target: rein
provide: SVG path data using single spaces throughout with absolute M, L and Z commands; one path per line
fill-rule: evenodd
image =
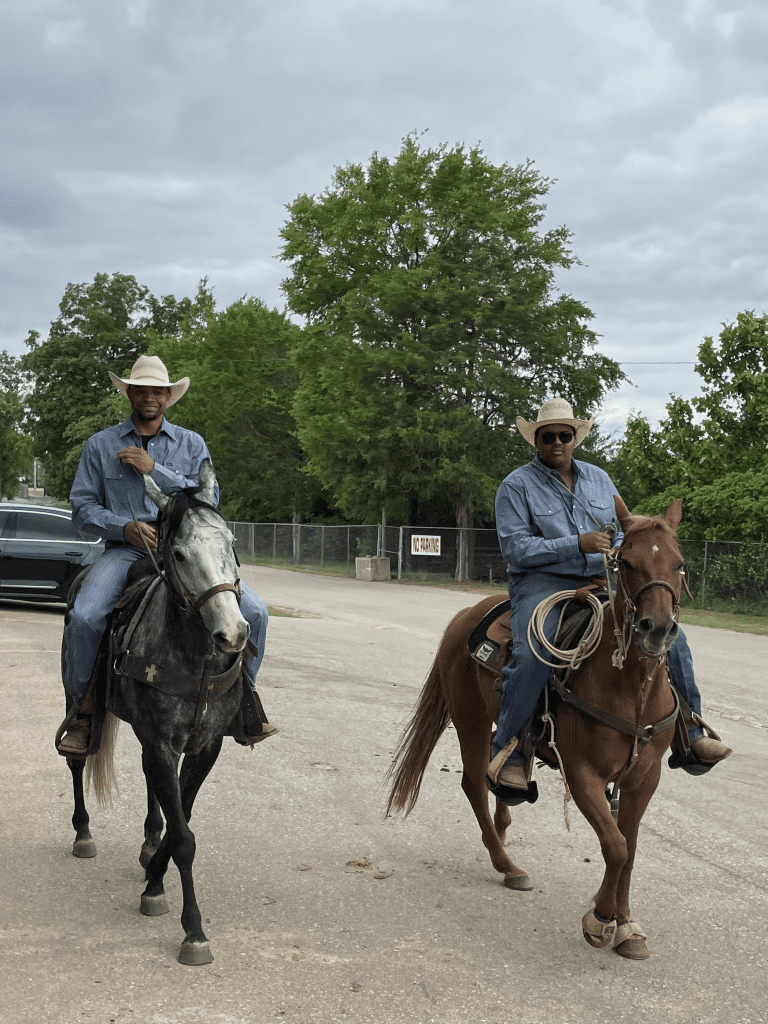
M 570 676 L 595 652 L 601 643 L 604 625 L 603 605 L 590 593 L 583 595 L 595 611 L 590 628 L 575 649 L 566 651 L 557 648 L 545 637 L 543 626 L 548 614 L 558 603 L 562 603 L 561 622 L 568 601 L 579 591 L 559 591 L 545 599 L 535 608 L 528 626 L 528 643 L 538 660 L 556 670 L 552 675 L 551 684 L 561 700 L 582 714 L 632 738 L 634 742 L 630 757 L 614 781 L 609 801 L 613 818 L 617 822 L 621 782 L 634 765 L 647 743 L 674 723 L 680 712 L 680 702 L 675 689 L 671 688 L 675 703 L 672 713 L 659 722 L 641 727 L 627 719 L 590 702 L 573 693 L 565 685 Z M 628 632 L 637 612 L 637 603 L 643 594 L 656 587 L 668 590 L 673 600 L 673 615 L 676 620 L 679 613 L 679 598 L 671 584 L 662 580 L 651 580 L 643 585 L 630 597 L 621 572 L 621 546 L 602 556 L 609 582 L 607 587 L 617 646 L 612 655 L 612 665 L 621 671 L 628 653 L 630 641 Z M 566 821 L 568 826 L 567 808 L 570 792 L 553 735 L 548 745 L 556 754 L 565 787 Z M 556 664 L 543 658 L 534 647 L 533 638 L 560 661 Z M 616 608 L 617 600 L 624 606 L 621 628 Z M 616 594 L 609 581 L 612 574 L 616 580 Z M 660 664 L 666 657 L 666 652 L 658 660 Z
M 156 575 L 167 586 L 177 603 L 189 614 L 198 614 L 202 605 L 219 592 L 234 591 L 239 605 L 242 597 L 242 586 L 239 577 L 232 583 L 221 583 L 210 588 L 197 598 L 193 596 L 180 579 L 172 556 L 163 556 L 165 573 L 160 567 L 140 528 L 139 524 L 123 474 L 123 468 L 121 463 L 121 477 L 134 523 L 144 546 L 152 562 Z M 203 507 L 224 519 L 218 509 L 211 505 L 198 499 L 196 507 Z M 163 544 L 164 551 L 168 546 L 169 540 L 168 531 L 164 531 Z
M 182 612 L 190 616 L 199 615 L 203 605 L 216 594 L 230 591 L 234 593 L 239 604 L 242 597 L 242 587 L 239 577 L 232 583 L 218 583 L 196 597 L 190 592 L 179 576 L 169 543 L 189 507 L 206 508 L 224 520 L 217 508 L 197 498 L 194 506 L 187 505 L 174 530 L 172 520 L 174 496 L 159 517 L 158 541 L 162 545 L 164 570 L 159 564 L 141 532 L 124 477 L 123 482 L 134 522 L 153 565 L 156 578 L 150 586 L 134 616 L 121 650 L 115 652 L 113 666 L 115 673 L 128 675 L 172 695 L 196 702 L 194 719 L 184 752 L 192 749 L 210 700 L 215 700 L 227 693 L 240 676 L 242 669 L 242 652 L 238 654 L 230 668 L 220 675 L 211 675 L 204 666 L 201 678 L 197 676 L 180 676 L 176 670 L 172 677 L 162 671 L 162 666 L 150 659 L 131 655 L 129 651 L 130 640 L 147 606 L 152 592 L 161 580 Z M 215 650 L 213 639 L 209 637 L 210 652 L 205 661 L 206 666 Z

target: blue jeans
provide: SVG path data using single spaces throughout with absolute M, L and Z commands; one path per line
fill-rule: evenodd
M 146 553 L 135 547 L 108 548 L 87 574 L 69 616 L 69 622 L 65 630 L 66 658 L 64 685 L 70 695 L 80 697 L 85 691 L 92 672 L 107 619 L 124 589 L 130 565 Z M 252 638 L 258 649 L 258 657 L 245 657 L 245 673 L 253 687 L 263 659 L 268 620 L 266 604 L 244 583 L 240 607 L 241 613 L 250 626 Z
M 544 599 L 561 590 L 572 590 L 589 583 L 589 578 L 563 576 L 542 572 L 530 572 L 518 580 L 510 582 L 511 618 L 514 665 L 504 667 L 502 703 L 492 748 L 494 756 L 519 731 L 531 715 L 549 676 L 550 669 L 536 658 L 530 648 L 527 636 L 528 623 L 535 608 Z M 694 677 L 692 656 L 684 633 L 680 630 L 676 642 L 667 655 L 668 667 L 673 683 L 694 711 L 700 713 L 701 699 Z M 550 612 L 544 623 L 544 633 L 553 642 L 560 611 L 560 606 Z M 534 641 L 540 654 L 551 660 L 538 642 Z

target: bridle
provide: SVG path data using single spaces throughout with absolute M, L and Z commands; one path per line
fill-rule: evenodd
M 155 563 L 156 568 L 183 611 L 190 615 L 197 615 L 204 604 L 216 594 L 224 592 L 234 592 L 239 606 L 242 596 L 242 585 L 239 577 L 232 583 L 219 583 L 209 588 L 196 598 L 180 578 L 173 553 L 170 548 L 171 542 L 176 530 L 171 528 L 171 515 L 173 507 L 171 503 L 161 515 L 159 522 L 163 566 L 164 574 Z M 191 508 L 203 508 L 213 513 L 224 521 L 224 517 L 215 507 L 199 499 L 194 499 L 194 504 L 188 504 L 186 511 Z M 170 501 L 178 501 L 175 495 Z
M 616 647 L 612 659 L 613 667 L 622 668 L 628 652 L 629 644 L 628 634 L 630 629 L 635 633 L 636 642 L 641 646 L 638 636 L 637 620 L 638 612 L 637 606 L 640 598 L 651 589 L 659 587 L 668 591 L 672 597 L 673 605 L 672 616 L 677 623 L 679 616 L 679 594 L 669 582 L 662 580 L 651 580 L 640 586 L 634 594 L 630 595 L 626 587 L 625 574 L 621 572 L 627 568 L 622 561 L 622 551 L 624 540 L 621 545 L 603 556 L 607 572 L 614 575 L 616 582 L 616 591 L 615 598 L 612 588 L 608 586 L 609 601 L 613 616 Z M 622 623 L 620 628 L 616 609 L 617 602 L 623 609 Z M 681 571 L 681 579 L 688 593 L 688 588 L 685 573 Z M 666 649 L 659 658 L 660 661 L 666 654 Z

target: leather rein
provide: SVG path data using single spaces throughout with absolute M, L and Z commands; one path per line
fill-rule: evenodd
M 637 760 L 644 747 L 656 736 L 674 724 L 680 712 L 680 702 L 676 691 L 670 686 L 675 703 L 673 711 L 659 722 L 641 727 L 635 723 L 588 701 L 573 693 L 565 685 L 572 672 L 568 671 L 562 678 L 556 671 L 552 675 L 552 685 L 561 700 L 582 714 L 628 736 L 632 737 L 634 741 L 631 755 L 615 780 L 609 799 L 612 817 L 617 820 L 621 782 Z M 613 666 L 622 669 L 629 645 L 627 634 L 630 621 L 635 631 L 634 620 L 637 614 L 637 602 L 644 593 L 658 586 L 669 591 L 673 600 L 673 617 L 677 620 L 679 609 L 679 597 L 672 585 L 664 580 L 653 580 L 641 586 L 632 597 L 628 594 L 621 571 L 621 548 L 617 548 L 604 558 L 607 572 L 615 572 L 617 583 L 617 597 L 623 598 L 624 616 L 619 629 L 613 593 L 609 582 L 608 587 L 609 599 L 614 621 L 614 633 L 617 639 L 617 647 L 612 656 Z M 666 657 L 666 651 L 658 659 L 660 664 Z

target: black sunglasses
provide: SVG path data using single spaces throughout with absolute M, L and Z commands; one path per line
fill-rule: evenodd
M 537 435 L 545 445 L 551 445 L 558 437 L 561 443 L 566 444 L 570 443 L 576 435 L 572 432 L 566 431 L 561 431 L 557 433 L 550 431 Z

